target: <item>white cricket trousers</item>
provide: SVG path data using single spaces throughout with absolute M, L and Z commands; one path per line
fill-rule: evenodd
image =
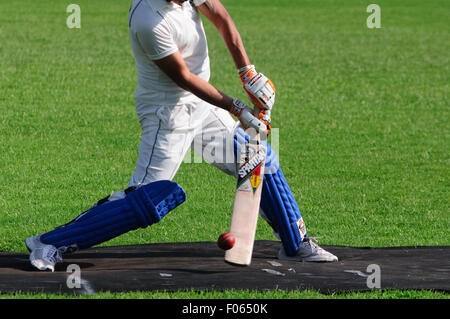
M 142 130 L 142 135 L 136 167 L 128 186 L 136 186 L 160 180 L 172 180 L 184 159 L 187 152 L 190 148 L 205 160 L 218 168 L 227 174 L 237 176 L 237 165 L 234 158 L 233 147 L 234 131 L 240 122 L 234 120 L 228 112 L 203 101 L 190 102 L 173 106 L 147 106 L 143 113 L 141 106 L 137 111 Z

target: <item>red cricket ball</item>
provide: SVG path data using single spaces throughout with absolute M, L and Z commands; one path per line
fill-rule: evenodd
M 232 248 L 234 246 L 235 242 L 235 238 L 231 233 L 225 232 L 219 236 L 217 243 L 219 248 L 223 249 L 224 250 L 228 250 Z

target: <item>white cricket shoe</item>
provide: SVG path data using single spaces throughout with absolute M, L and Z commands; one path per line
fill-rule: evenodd
M 62 258 L 61 251 L 54 246 L 45 244 L 40 241 L 40 235 L 37 236 L 26 238 L 25 243 L 29 251 L 31 252 L 29 257 L 31 264 L 35 267 L 40 270 L 45 270 L 50 269 L 53 273 L 57 262 L 62 262 Z
M 316 262 L 331 262 L 338 261 L 338 258 L 334 255 L 325 250 L 316 244 L 313 240 L 314 238 L 309 237 L 305 237 L 303 241 L 302 241 L 300 245 L 299 250 L 296 255 L 292 256 L 287 256 L 283 247 L 279 250 L 278 259 L 283 260 L 297 261 Z

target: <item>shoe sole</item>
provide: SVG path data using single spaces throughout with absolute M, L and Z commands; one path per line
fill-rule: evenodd
M 320 257 L 306 257 L 301 259 L 303 260 L 301 261 L 310 262 L 334 262 L 338 261 L 337 256 L 336 258 L 330 257 L 326 258 Z
M 317 256 L 313 257 L 304 257 L 296 256 L 290 257 L 285 255 L 279 254 L 278 255 L 278 259 L 283 260 L 291 261 L 304 262 L 334 262 L 338 261 L 338 258 L 336 256 L 330 257 L 321 257 Z

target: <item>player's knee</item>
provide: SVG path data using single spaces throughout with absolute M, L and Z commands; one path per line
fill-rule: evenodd
M 265 141 L 261 141 L 263 142 L 261 143 L 266 145 L 266 155 L 265 170 L 265 174 L 273 174 L 278 171 L 279 167 L 279 163 L 278 156 L 273 149 L 272 149 L 270 144 Z
M 129 193 L 126 197 L 128 203 L 132 208 L 139 227 L 144 228 L 158 222 L 169 212 L 176 207 L 186 199 L 186 194 L 182 188 L 175 183 L 168 181 L 160 181 L 151 183 L 151 187 L 142 186 Z M 164 193 L 165 198 L 158 198 Z

